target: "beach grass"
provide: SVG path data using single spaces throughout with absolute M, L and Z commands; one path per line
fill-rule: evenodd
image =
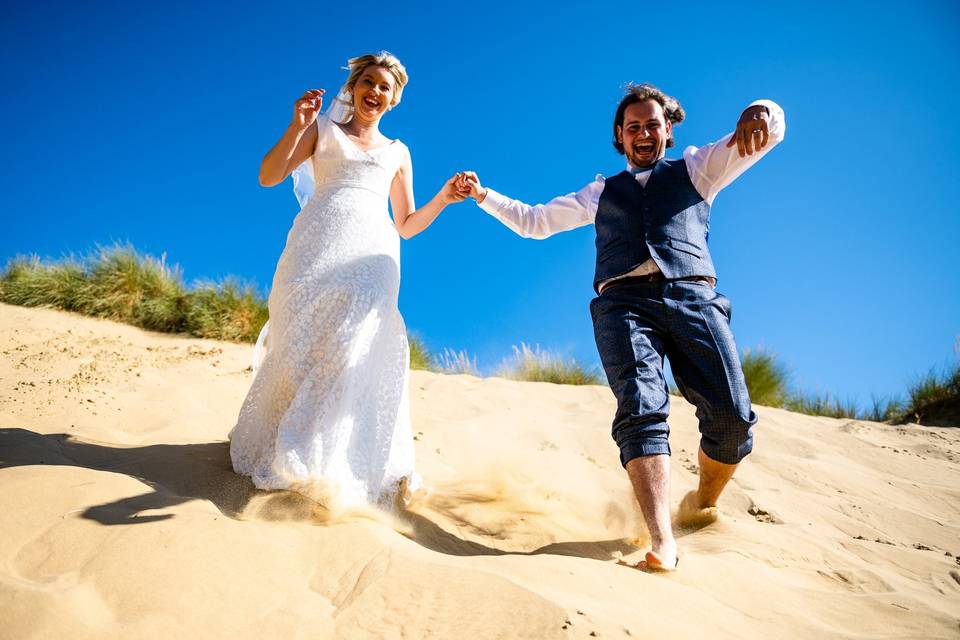
M 914 422 L 923 425 L 930 425 L 960 427 L 960 362 L 939 372 L 932 370 L 909 386 L 907 402 L 899 408 L 893 421 L 897 423 Z
M 0 301 L 11 304 L 57 308 L 132 324 L 154 331 L 173 332 L 183 331 L 187 294 L 178 268 L 167 266 L 163 260 L 141 255 L 128 245 L 116 245 L 97 249 L 93 254 L 80 258 L 71 256 L 58 261 L 44 262 L 35 256 L 14 258 L 0 277 Z
M 31 307 L 45 306 L 74 311 L 83 311 L 81 297 L 86 284 L 86 275 L 82 266 L 74 259 L 70 258 L 56 264 L 46 265 L 35 257 L 17 257 L 10 261 L 0 279 L 0 300 L 9 304 Z
M 786 367 L 780 362 L 775 354 L 763 349 L 747 349 L 741 357 L 741 364 L 745 380 L 752 402 L 765 406 L 783 407 L 789 395 L 789 376 Z
M 870 406 L 862 410 L 852 399 L 842 399 L 828 392 L 810 393 L 790 388 L 788 368 L 773 353 L 763 350 L 747 350 L 742 355 L 741 361 L 746 382 L 752 402 L 761 405 L 781 408 L 808 415 L 902 424 L 909 422 L 925 425 L 960 427 L 960 362 L 940 371 L 932 370 L 917 379 L 907 387 L 905 402 L 898 397 L 886 398 L 872 398 Z
M 186 287 L 179 266 L 168 264 L 165 254 L 158 258 L 139 252 L 129 242 L 98 247 L 86 256 L 70 256 L 57 260 L 43 260 L 37 256 L 19 256 L 9 261 L 0 278 L 0 302 L 22 306 L 55 308 L 122 322 L 153 331 L 186 334 L 197 337 L 238 342 L 254 343 L 268 316 L 267 301 L 253 286 L 232 276 L 218 282 L 203 280 Z M 505 375 L 515 379 L 547 381 L 563 384 L 600 384 L 600 378 L 574 361 L 562 361 L 523 344 L 521 349 L 513 347 L 518 359 Z M 480 375 L 477 358 L 464 351 L 445 350 L 435 355 L 420 336 L 409 335 L 410 368 L 438 372 Z
M 860 412 L 858 418 L 864 420 L 876 422 L 891 422 L 894 418 L 902 412 L 902 403 L 897 397 L 889 398 L 878 398 L 872 395 L 870 405 L 865 409 Z
M 586 385 L 603 385 L 606 381 L 597 373 L 589 369 L 574 359 L 563 359 L 548 352 L 541 350 L 539 346 L 533 348 L 523 342 L 519 347 L 513 346 L 514 357 L 506 362 L 497 375 L 516 380 L 542 382 L 549 382 L 557 384 Z
M 457 351 L 447 348 L 445 348 L 438 358 L 439 364 L 439 371 L 443 373 L 454 374 L 465 374 L 477 376 L 481 375 L 479 369 L 476 356 L 471 357 L 466 350 Z
M 253 285 L 230 276 L 221 282 L 201 281 L 187 288 L 178 265 L 168 265 L 165 254 L 158 258 L 140 253 L 129 244 L 119 243 L 98 248 L 86 256 L 43 261 L 38 256 L 19 256 L 10 260 L 0 276 L 0 302 L 29 307 L 47 307 L 115 320 L 154 331 L 190 334 L 197 337 L 253 343 L 268 316 L 266 300 Z M 896 423 L 914 422 L 925 425 L 960 426 L 960 362 L 939 372 L 932 370 L 908 386 L 906 400 L 873 398 L 871 406 L 863 411 L 853 401 L 840 399 L 828 393 L 807 393 L 790 389 L 788 369 L 773 352 L 762 349 L 744 351 L 741 362 L 752 401 L 760 405 L 778 407 L 805 414 Z M 601 374 L 572 359 L 565 359 L 523 343 L 513 347 L 513 358 L 506 361 L 497 374 L 515 380 L 550 382 L 558 384 L 606 384 Z M 480 375 L 477 358 L 464 351 L 444 350 L 437 356 L 419 336 L 408 336 L 411 368 L 436 372 Z
M 416 335 L 408 334 L 408 339 L 410 363 L 410 368 L 415 370 L 436 371 L 437 367 L 433 356 L 422 338 Z
M 198 337 L 253 343 L 267 318 L 267 301 L 251 286 L 230 277 L 222 283 L 202 282 L 189 289 L 184 285 L 179 267 L 167 264 L 165 256 L 157 258 L 139 253 L 129 243 L 100 247 L 84 257 L 71 256 L 55 261 L 43 261 L 37 256 L 13 258 L 0 277 L 0 302 L 25 306 L 57 308 L 126 323 L 153 331 L 189 334 Z
M 842 400 L 828 393 L 808 393 L 798 392 L 789 396 L 781 406 L 793 412 L 814 416 L 822 416 L 847 419 L 868 419 L 860 410 L 856 402 L 849 400 Z
M 268 319 L 268 311 L 266 302 L 256 291 L 252 285 L 243 283 L 233 278 L 226 278 L 223 283 L 202 282 L 187 294 L 185 325 L 187 332 L 200 337 L 239 342 L 255 342 L 262 327 Z
M 166 332 L 181 332 L 184 327 L 186 303 L 186 293 L 179 267 L 165 265 L 165 256 L 160 259 L 138 254 L 130 245 L 118 245 L 99 249 L 97 253 L 82 261 L 85 276 L 78 290 L 80 306 L 77 310 L 87 314 L 132 324 L 150 330 Z
M 870 409 L 862 412 L 854 400 L 843 400 L 829 393 L 819 392 L 812 393 L 791 388 L 789 369 L 774 352 L 762 348 L 745 350 L 741 356 L 741 363 L 745 380 L 752 402 L 759 405 L 786 409 L 791 411 L 808 415 L 838 418 L 872 420 L 882 422 L 891 420 L 899 408 L 897 400 L 882 401 L 875 399 Z

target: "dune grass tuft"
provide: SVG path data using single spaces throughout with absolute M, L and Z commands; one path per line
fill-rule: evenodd
M 240 342 L 255 342 L 261 329 L 268 319 L 268 311 L 266 302 L 250 284 L 244 284 L 233 278 L 228 278 L 220 284 L 210 282 L 202 282 L 187 294 L 185 321 L 186 331 L 200 337 Z
M 410 360 L 410 368 L 415 370 L 436 371 L 437 367 L 434 361 L 434 358 L 423 340 L 419 336 L 408 334 L 408 340 Z
M 876 422 L 892 422 L 903 413 L 903 405 L 900 399 L 895 397 L 883 399 L 872 396 L 870 407 L 860 414 L 860 419 Z
M 960 362 L 941 373 L 931 371 L 911 385 L 908 391 L 908 400 L 899 412 L 894 421 L 898 423 L 913 422 L 923 425 L 932 425 L 954 427 L 960 427 Z
M 832 396 L 828 393 L 819 393 L 805 394 L 800 393 L 790 396 L 782 406 L 790 411 L 813 416 L 823 416 L 835 418 L 854 419 L 859 419 L 862 417 L 856 402 L 849 400 L 843 401 Z
M 76 310 L 87 314 L 136 325 L 146 329 L 165 332 L 178 332 L 184 329 L 185 290 L 178 267 L 167 267 L 164 256 L 160 260 L 137 253 L 130 245 L 116 245 L 108 248 L 99 248 L 97 253 L 86 260 L 85 281 L 79 292 L 79 304 Z
M 10 261 L 0 279 L 0 301 L 10 304 L 32 307 L 44 306 L 74 311 L 79 311 L 86 283 L 86 275 L 81 264 L 71 258 L 56 264 L 44 265 L 37 256 L 31 257 L 18 257 Z
M 464 374 L 480 376 L 480 374 L 476 356 L 471 357 L 465 349 L 458 352 L 446 347 L 439 358 L 440 372 L 451 374 Z
M 876 399 L 870 412 L 862 413 L 855 402 L 850 400 L 843 401 L 827 393 L 809 393 L 791 389 L 789 370 L 772 351 L 761 349 L 746 349 L 740 358 L 745 380 L 752 402 L 759 405 L 781 408 L 806 415 L 882 421 L 889 420 L 893 409 L 897 406 L 895 401 L 884 405 Z
M 752 402 L 764 406 L 783 407 L 788 397 L 788 390 L 789 376 L 785 366 L 780 363 L 774 353 L 760 349 L 747 350 L 742 354 L 741 363 L 745 380 Z
M 790 389 L 787 369 L 771 352 L 746 350 L 742 357 L 743 370 L 752 401 L 760 405 L 783 408 L 797 413 L 846 419 L 856 419 L 899 424 L 910 422 L 926 425 L 960 427 L 960 362 L 940 373 L 931 371 L 908 387 L 906 403 L 896 397 L 883 399 L 873 398 L 870 407 L 862 411 L 853 400 L 843 400 L 828 393 L 807 393 Z
M 0 301 L 11 304 L 57 308 L 110 319 L 157 331 L 182 331 L 186 294 L 178 268 L 169 268 L 163 260 L 139 255 L 129 244 L 102 248 L 84 258 L 69 257 L 57 262 L 45 263 L 35 256 L 14 258 L 0 277 Z
M 198 337 L 248 342 L 254 342 L 267 317 L 267 304 L 251 285 L 244 285 L 231 278 L 220 284 L 202 283 L 190 291 L 183 285 L 180 267 L 167 265 L 164 255 L 160 259 L 141 254 L 127 243 L 103 247 L 82 258 L 71 257 L 47 263 L 36 257 L 19 257 L 10 261 L 0 278 L 0 302 L 25 306 L 41 306 L 67 310 L 127 323 L 149 330 L 164 332 L 186 332 Z
M 510 379 L 528 381 L 549 382 L 557 384 L 590 385 L 601 385 L 605 383 L 601 376 L 595 372 L 588 369 L 574 359 L 563 360 L 547 352 L 541 351 L 539 346 L 532 349 L 524 343 L 519 347 L 513 346 L 514 358 L 501 369 L 499 375 Z

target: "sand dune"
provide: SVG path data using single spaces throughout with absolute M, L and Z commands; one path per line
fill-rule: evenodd
M 960 629 L 960 430 L 816 418 L 760 407 L 755 450 L 724 497 L 719 522 L 697 531 L 680 531 L 681 571 L 669 576 L 646 575 L 616 562 L 642 557 L 644 534 L 608 431 L 614 401 L 606 387 L 572 387 L 414 372 L 411 389 L 419 469 L 432 492 L 399 518 L 377 513 L 331 514 L 293 492 L 264 493 L 231 472 L 226 438 L 251 379 L 249 346 L 147 333 L 128 326 L 59 312 L 0 306 L 0 638 L 630 638 L 956 638 Z M 673 502 L 695 486 L 696 421 L 691 407 L 678 399 L 673 406 Z

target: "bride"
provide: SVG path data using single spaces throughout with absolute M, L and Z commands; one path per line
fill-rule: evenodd
M 404 323 L 398 309 L 399 269 L 399 236 L 408 239 L 427 228 L 448 204 L 463 201 L 470 191 L 458 174 L 448 180 L 430 202 L 418 209 L 414 205 L 411 156 L 403 142 L 386 138 L 378 129 L 382 116 L 399 103 L 408 75 L 398 59 L 385 51 L 350 59 L 348 78 L 332 108 L 320 116 L 324 90 L 308 90 L 295 104 L 292 122 L 261 163 L 260 184 L 274 187 L 293 173 L 295 192 L 302 207 L 292 224 L 274 276 L 268 302 L 270 320 L 261 332 L 254 355 L 255 377 L 230 436 L 231 461 L 236 472 L 250 477 L 259 489 L 296 489 L 332 509 L 373 503 L 389 506 L 417 486 L 408 400 L 409 355 Z M 393 214 L 392 224 L 387 209 L 388 198 Z

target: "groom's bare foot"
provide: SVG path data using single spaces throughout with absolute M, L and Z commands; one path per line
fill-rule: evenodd
M 645 556 L 645 560 L 640 562 L 635 568 L 649 573 L 668 572 L 672 572 L 677 570 L 679 559 L 675 554 L 670 560 L 663 557 L 653 551 L 648 551 Z
M 694 490 L 687 493 L 681 502 L 674 519 L 675 524 L 680 527 L 687 528 L 702 528 L 716 521 L 720 515 L 718 509 L 715 505 L 704 505 L 698 491 Z
M 716 521 L 720 515 L 716 505 L 722 492 L 739 465 L 722 463 L 712 459 L 700 447 L 698 451 L 699 474 L 698 490 L 688 492 L 681 502 L 674 519 L 675 524 L 680 527 L 690 529 L 696 529 L 704 527 Z
M 678 551 L 676 542 L 673 540 L 666 544 L 660 545 L 649 551 L 645 554 L 645 559 L 635 564 L 630 564 L 623 561 L 619 563 L 649 573 L 670 572 L 675 571 L 678 565 Z

